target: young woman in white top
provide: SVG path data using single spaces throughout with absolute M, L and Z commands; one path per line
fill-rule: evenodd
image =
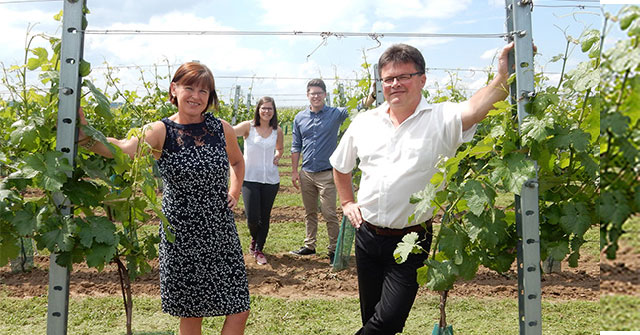
M 233 127 L 237 136 L 244 136 L 244 149 L 245 171 L 242 193 L 248 225 L 252 239 L 250 246 L 250 251 L 255 258 L 257 263 L 262 265 L 267 263 L 267 259 L 262 251 L 268 235 L 271 211 L 279 186 L 280 179 L 278 169 L 278 163 L 283 153 L 283 130 L 278 126 L 276 106 L 273 98 L 264 96 L 258 101 L 253 120 L 242 122 Z

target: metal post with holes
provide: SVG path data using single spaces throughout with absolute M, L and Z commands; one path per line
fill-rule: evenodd
M 251 93 L 248 93 L 247 96 L 247 100 L 246 104 L 247 110 L 247 115 L 251 120 L 253 117 L 253 115 L 251 107 Z
M 542 335 L 541 312 L 541 286 L 540 251 L 538 193 L 537 177 L 524 183 L 520 195 L 516 195 L 515 201 L 516 207 L 516 222 L 518 237 L 518 253 L 517 257 L 518 269 L 519 327 L 521 335 Z M 531 15 L 533 4 L 531 0 L 505 0 L 507 18 L 506 23 L 510 38 L 515 44 L 515 49 L 509 60 L 509 69 L 516 72 L 516 79 L 511 86 L 511 100 L 513 104 L 517 104 L 518 120 L 520 125 L 527 114 L 525 107 L 535 95 L 534 90 L 534 72 Z
M 376 99 L 376 106 L 380 106 L 384 101 L 384 97 L 383 92 L 382 83 L 378 67 L 378 64 L 374 64 L 374 71 L 375 85 L 376 95 L 375 93 Z
M 84 34 L 83 24 L 85 0 L 65 0 L 63 10 L 63 26 L 60 55 L 61 61 L 59 88 L 60 86 L 58 108 L 56 150 L 62 152 L 63 156 L 73 166 L 77 148 L 76 144 L 77 132 L 76 124 L 81 92 L 80 64 L 83 56 Z M 56 262 L 58 254 L 54 253 L 50 256 L 47 319 L 47 335 L 63 335 L 67 333 L 69 290 L 69 268 L 59 266 Z M 55 202 L 63 215 L 71 215 L 70 201 L 58 192 L 54 197 Z M 71 176 L 71 172 L 67 172 L 68 176 Z
M 237 115 L 239 110 L 239 106 L 240 94 L 241 87 L 240 85 L 236 85 L 235 94 L 234 105 L 232 118 L 231 123 L 232 127 L 234 125 L 236 125 L 237 119 Z

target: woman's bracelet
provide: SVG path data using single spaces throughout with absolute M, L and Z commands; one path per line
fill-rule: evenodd
M 92 137 L 89 136 L 84 139 L 79 141 L 78 140 L 78 144 L 87 149 L 89 149 L 93 147 L 96 143 L 97 141 Z

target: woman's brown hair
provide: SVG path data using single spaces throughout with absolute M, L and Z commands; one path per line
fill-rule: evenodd
M 206 107 L 203 111 L 207 111 L 212 104 L 215 110 L 218 110 L 219 102 L 215 89 L 215 83 L 213 75 L 209 68 L 202 64 L 197 62 L 187 62 L 180 66 L 175 73 L 171 82 L 176 84 L 185 85 L 201 85 L 209 91 L 209 96 Z M 177 97 L 172 94 L 171 90 L 169 90 L 169 99 L 172 104 L 178 106 Z

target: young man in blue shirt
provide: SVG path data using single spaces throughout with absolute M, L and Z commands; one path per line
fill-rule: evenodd
M 326 86 L 322 79 L 313 79 L 307 83 L 307 95 L 310 105 L 295 116 L 293 124 L 293 137 L 291 150 L 292 154 L 292 182 L 294 187 L 301 190 L 305 213 L 306 237 L 304 241 L 304 246 L 292 253 L 303 256 L 316 254 L 318 216 L 317 218 L 318 200 L 320 200 L 320 210 L 327 223 L 327 230 L 329 238 L 328 254 L 331 263 L 333 261 L 339 230 L 339 224 L 336 212 L 336 200 L 337 194 L 329 158 L 337 146 L 337 134 L 342 123 L 348 116 L 348 110 L 343 107 L 331 107 L 325 105 L 326 91 Z M 302 155 L 302 167 L 300 172 L 298 166 L 301 153 Z

